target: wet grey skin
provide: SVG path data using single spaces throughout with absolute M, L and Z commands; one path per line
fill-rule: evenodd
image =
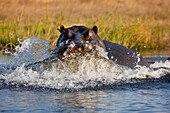
M 149 67 L 149 65 L 147 61 L 143 58 L 143 56 L 136 52 L 124 46 L 120 45 L 116 43 L 108 42 L 110 41 L 103 40 L 103 42 L 105 45 L 107 52 L 108 50 L 108 55 L 109 59 L 110 59 L 117 63 L 118 64 L 127 66 L 133 68 L 137 65 L 139 65 Z
M 64 55 L 64 53 L 70 54 L 72 51 L 73 53 L 78 52 L 82 53 L 87 52 L 96 51 L 95 47 L 98 46 L 99 46 L 105 50 L 108 54 L 109 59 L 115 62 L 120 65 L 129 66 L 127 67 L 133 68 L 138 65 L 149 67 L 149 65 L 147 61 L 143 58 L 143 56 L 136 52 L 128 48 L 123 46 L 116 43 L 108 42 L 110 41 L 103 40 L 99 37 L 97 33 L 98 29 L 97 26 L 95 26 L 91 29 L 84 26 L 74 26 L 67 28 L 65 28 L 62 24 L 58 30 L 59 30 L 61 34 L 58 40 L 55 48 L 52 54 L 52 56 L 57 56 L 55 57 L 62 58 Z M 87 41 L 92 47 L 92 49 L 85 47 Z M 71 44 L 75 46 L 74 47 L 70 47 Z

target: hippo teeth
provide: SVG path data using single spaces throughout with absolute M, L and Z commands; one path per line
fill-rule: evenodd
M 88 44 L 85 44 L 85 47 L 88 47 Z
M 64 51 L 63 56 L 66 56 L 67 54 L 67 52 L 65 52 Z
M 91 50 L 92 49 L 92 45 L 89 45 L 89 49 Z
M 70 47 L 75 47 L 75 43 L 72 41 L 70 45 Z
M 79 51 L 82 51 L 82 48 L 78 48 Z

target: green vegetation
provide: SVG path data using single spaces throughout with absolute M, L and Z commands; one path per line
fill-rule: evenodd
M 19 16 L 11 18 L 13 19 L 8 18 L 4 18 L 0 14 L 0 20 L 4 20 L 0 24 L 0 50 L 7 48 L 12 50 L 18 43 L 18 37 L 22 41 L 28 38 L 34 37 L 38 37 L 42 39 L 49 40 L 52 47 L 54 47 L 59 36 L 59 31 L 58 33 L 57 28 L 62 24 L 67 27 L 77 24 L 78 25 L 83 25 L 91 28 L 95 25 L 97 25 L 99 29 L 98 34 L 102 39 L 111 41 L 125 46 L 135 50 L 148 49 L 153 49 L 169 47 L 169 43 L 170 33 L 169 31 L 170 27 L 168 23 L 169 21 L 168 16 L 164 19 L 163 15 L 160 19 L 154 15 L 148 16 L 149 15 L 136 16 L 132 16 L 128 13 L 126 16 L 122 16 L 123 14 L 116 15 L 115 13 L 107 12 L 108 13 L 102 12 L 97 15 L 84 16 L 83 14 L 80 14 L 81 18 L 77 16 L 69 14 L 63 13 L 65 11 L 61 9 L 57 15 L 57 16 L 50 14 L 50 10 L 46 0 L 45 7 L 46 11 L 45 12 L 45 16 L 32 19 L 28 18 L 24 18 L 21 13 Z
M 89 22 L 88 20 L 79 23 L 84 23 L 88 27 L 93 27 L 93 25 L 97 25 L 99 29 L 98 35 L 102 38 L 102 39 L 107 40 L 124 45 L 125 46 L 134 49 L 141 49 L 146 48 L 150 49 L 157 48 L 163 48 L 167 46 L 168 43 L 165 38 L 170 36 L 169 29 L 168 25 L 163 25 L 158 22 L 156 23 L 154 19 L 147 18 L 143 19 L 141 18 L 133 19 L 126 21 L 126 20 L 122 18 L 116 19 L 111 15 L 104 17 L 99 17 L 94 20 Z M 18 22 L 17 20 L 13 23 L 6 22 L 0 25 L 0 34 L 1 48 L 5 48 L 10 46 L 15 47 L 18 43 L 18 38 L 23 40 L 27 38 L 34 37 L 38 37 L 47 40 L 49 40 L 54 46 L 55 44 L 51 42 L 56 42 L 57 37 L 59 37 L 59 33 L 56 29 L 62 24 L 61 20 L 55 19 L 51 19 L 48 23 L 40 21 L 33 23 L 26 22 L 24 25 Z M 71 24 L 66 25 L 63 23 L 66 26 L 71 26 Z

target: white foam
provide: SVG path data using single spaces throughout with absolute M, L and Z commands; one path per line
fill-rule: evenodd
M 155 63 L 150 65 L 150 67 L 155 68 L 161 67 L 165 67 L 170 68 L 170 61 L 166 60 L 165 62 L 159 61 L 161 62 L 155 62 Z
M 11 62 L 19 64 L 19 66 L 13 71 L 9 72 L 3 68 L 6 72 L 1 73 L 0 69 L 0 79 L 4 79 L 7 84 L 12 82 L 15 84 L 29 86 L 44 87 L 57 89 L 70 88 L 79 89 L 89 87 L 93 87 L 102 85 L 106 85 L 118 83 L 121 81 L 125 81 L 127 83 L 136 81 L 131 81 L 131 79 L 138 79 L 153 78 L 157 78 L 161 77 L 170 72 L 170 70 L 166 69 L 152 70 L 154 69 L 143 67 L 133 69 L 123 66 L 118 65 L 104 57 L 102 58 L 96 58 L 93 56 L 86 55 L 88 56 L 76 57 L 77 58 L 62 61 L 58 60 L 52 63 L 50 62 L 39 64 L 26 69 L 24 66 L 24 63 L 32 63 L 48 57 L 50 53 L 49 53 L 48 49 L 50 48 L 48 41 L 41 40 L 36 38 L 32 38 L 24 41 L 21 47 L 17 46 L 15 55 Z M 165 63 L 157 62 L 151 65 L 152 68 L 159 67 L 165 67 L 170 68 L 170 62 L 166 61 Z M 106 53 L 103 53 L 103 56 L 106 56 Z M 39 46 L 36 45 L 41 45 Z
M 70 88 L 78 89 L 88 87 L 92 87 L 99 86 L 103 84 L 107 85 L 112 84 L 118 83 L 120 81 L 132 82 L 131 79 L 135 78 L 139 79 L 142 78 L 157 78 L 161 77 L 165 75 L 165 73 L 170 72 L 170 71 L 164 69 L 156 70 L 158 71 L 149 70 L 151 69 L 144 67 L 139 68 L 141 69 L 130 69 L 126 67 L 122 66 L 118 66 L 104 59 L 89 58 L 81 57 L 80 59 L 76 59 L 68 61 L 60 62 L 55 62 L 51 65 L 53 65 L 51 69 L 43 70 L 38 70 L 43 72 L 32 71 L 34 70 L 32 69 L 26 70 L 23 66 L 19 67 L 13 72 L 4 76 L 0 75 L 0 79 L 5 79 L 6 83 L 13 82 L 16 84 L 21 84 L 27 86 L 34 85 L 32 86 L 42 87 L 53 88 L 57 89 Z M 79 60 L 78 62 L 76 61 Z M 98 83 L 100 82 L 101 84 Z

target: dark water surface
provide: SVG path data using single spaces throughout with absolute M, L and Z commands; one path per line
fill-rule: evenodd
M 170 81 L 164 82 L 158 82 L 138 84 L 134 84 L 119 86 L 109 87 L 105 86 L 98 89 L 87 89 L 76 91 L 65 91 L 67 90 L 62 91 L 53 89 L 33 88 L 27 87 L 29 88 L 21 87 L 6 86 L 0 85 L 0 113 L 4 112 L 6 113 L 10 113 L 25 112 L 23 113 L 31 112 L 35 113 L 58 112 L 97 112 L 109 112 L 107 113 L 118 112 L 120 113 L 125 112 L 152 112 L 165 113 L 169 113 L 170 109 Z
M 122 112 L 159 112 L 168 113 L 170 110 L 170 83 L 164 83 L 162 84 L 154 84 L 158 86 L 150 88 L 144 87 L 144 88 L 112 89 L 108 89 L 106 90 L 104 89 L 96 91 L 91 90 L 74 92 L 71 93 L 67 92 L 58 92 L 54 90 L 39 90 L 41 89 L 34 90 L 19 88 L 1 88 L 0 91 L 0 112 L 6 112 L 10 113 L 19 112 L 34 112 L 38 113 L 47 112 Z
M 166 113 L 170 113 L 170 75 L 166 73 L 170 71 L 168 68 L 154 71 L 150 69 L 144 68 L 138 70 L 134 70 L 127 69 L 122 73 L 113 67 L 117 73 L 111 71 L 108 73 L 104 70 L 108 70 L 112 67 L 109 67 L 103 70 L 101 69 L 100 68 L 93 72 L 93 68 L 95 69 L 97 68 L 87 65 L 92 71 L 88 73 L 88 70 L 82 71 L 75 73 L 68 73 L 64 71 L 55 75 L 54 74 L 59 71 L 53 70 L 49 71 L 45 71 L 40 74 L 37 73 L 32 70 L 25 70 L 22 66 L 18 68 L 13 72 L 8 71 L 5 73 L 3 72 L 3 68 L 0 68 L 0 81 L 6 80 L 6 83 L 10 84 L 14 81 L 18 82 L 14 85 L 7 85 L 0 82 L 0 113 L 4 112 L 7 113 L 13 113 L 20 112 L 25 113 L 30 112 L 37 113 L 60 112 L 96 112 L 94 113 L 102 112 L 100 113 L 106 112 L 110 113 L 115 112 L 124 113 L 129 112 L 129 113 L 133 112 L 146 113 L 144 112 Z M 170 56 L 169 49 L 165 51 L 152 51 L 142 52 L 143 55 L 147 56 L 161 56 L 166 57 Z M 0 56 L 0 64 L 6 64 L 11 58 L 10 56 Z M 153 65 L 160 67 L 165 66 L 170 67 L 168 62 L 155 64 Z M 144 79 L 144 82 L 138 82 L 138 80 L 133 80 L 135 81 L 129 83 L 130 79 Z M 148 76 L 157 80 L 158 81 L 152 81 L 148 80 Z M 165 74 L 167 74 L 165 80 L 159 79 Z M 121 84 L 120 80 L 121 81 L 126 81 L 126 84 Z M 36 86 L 46 86 L 43 88 L 33 87 Z M 84 71 L 87 76 L 83 76 Z M 76 88 L 76 90 L 71 90 L 72 88 Z M 69 79 L 69 75 L 72 76 Z M 79 83 L 79 86 L 75 85 Z M 63 87 L 66 90 L 62 90 Z M 69 87 L 70 89 L 65 88 Z M 102 63 L 98 65 L 102 65 Z

